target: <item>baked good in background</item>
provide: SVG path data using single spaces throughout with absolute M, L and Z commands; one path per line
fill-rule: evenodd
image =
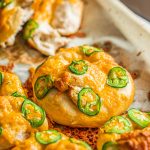
M 32 7 L 34 11 L 34 13 L 31 19 L 29 20 L 25 26 L 24 31 L 24 39 L 26 39 L 31 46 L 38 50 L 43 54 L 48 55 L 54 55 L 57 49 L 64 46 L 69 42 L 69 38 L 64 36 L 68 35 L 73 34 L 77 32 L 81 24 L 82 17 L 83 11 L 83 2 L 80 0 L 35 0 L 32 5 Z
M 21 1 L 13 0 L 2 0 L 0 3 L 0 47 L 6 48 L 6 47 L 14 45 L 16 37 L 17 34 L 23 29 L 23 25 L 26 23 L 33 13 L 33 11 L 30 6 L 24 7 L 23 7 L 22 3 L 19 2 Z M 23 3 L 27 3 L 27 0 L 23 2 Z
M 140 111 L 140 110 L 132 108 L 132 109 L 129 110 L 127 114 L 120 116 L 115 116 L 105 123 L 104 126 L 99 129 L 99 135 L 97 143 L 97 149 L 100 150 L 107 150 L 111 149 L 124 150 L 146 149 L 150 147 L 149 144 L 150 144 L 149 141 L 150 133 L 149 135 L 150 127 L 150 117 L 149 113 Z
M 24 0 L 26 1 L 20 0 L 2 0 L 0 3 L 0 47 L 5 48 L 11 46 L 15 44 L 16 37 L 19 32 L 23 30 L 21 38 L 25 40 L 25 45 L 29 45 L 40 52 L 45 55 L 54 55 L 58 48 L 63 47 L 68 44 L 70 40 L 69 35 L 74 34 L 79 30 L 81 24 L 83 12 L 83 2 L 80 0 Z

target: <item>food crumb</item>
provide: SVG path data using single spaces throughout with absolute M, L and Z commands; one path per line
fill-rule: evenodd
M 75 33 L 68 36 L 70 38 L 74 38 L 79 37 L 77 38 L 82 38 L 86 37 L 86 34 L 83 32 L 79 31 Z
M 147 97 L 148 95 L 148 99 L 150 102 L 150 92 L 149 90 Z
M 112 43 L 113 42 L 107 41 L 103 43 L 102 48 L 103 48 L 105 52 L 110 52 L 113 46 Z
M 0 65 L 0 71 L 4 72 L 8 72 L 11 73 L 14 67 L 14 63 L 10 62 L 6 65 Z
M 140 77 L 140 71 L 139 70 L 135 70 L 131 72 L 130 72 L 132 77 L 134 80 Z
M 139 51 L 136 56 L 140 56 L 142 53 L 142 51 Z

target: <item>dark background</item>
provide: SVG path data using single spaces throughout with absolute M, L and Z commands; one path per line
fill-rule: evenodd
M 127 5 L 130 9 L 136 13 L 149 21 L 150 21 L 150 0 L 121 0 L 123 3 Z

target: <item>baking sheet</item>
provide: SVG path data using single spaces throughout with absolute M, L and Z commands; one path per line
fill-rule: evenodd
M 131 107 L 139 108 L 143 110 L 144 111 L 150 111 L 150 99 L 148 98 L 148 94 L 150 90 L 150 74 L 146 65 L 149 60 L 144 60 L 141 56 L 141 54 L 145 52 L 138 50 L 126 40 L 116 27 L 114 26 L 112 22 L 103 9 L 96 1 L 86 0 L 85 3 L 85 9 L 83 18 L 83 22 L 81 28 L 81 32 L 85 32 L 86 36 L 82 38 L 73 38 L 69 44 L 66 46 L 69 47 L 85 44 L 94 44 L 101 45 L 107 41 L 113 43 L 112 46 L 111 50 L 109 53 L 115 58 L 118 63 L 123 65 L 125 67 L 132 73 L 137 72 L 139 77 L 135 80 L 135 82 L 136 92 L 134 101 Z M 15 66 L 13 70 L 20 78 L 24 83 L 28 77 L 28 69 L 31 67 L 36 67 L 45 57 L 39 53 L 40 52 L 34 50 L 27 46 L 21 38 L 20 39 L 21 34 L 19 34 L 17 38 L 16 44 L 13 47 L 5 49 L 6 50 L 1 49 L 0 52 L 0 64 L 7 64 L 9 55 L 15 60 L 17 60 Z M 24 61 L 24 57 L 26 57 L 27 61 Z

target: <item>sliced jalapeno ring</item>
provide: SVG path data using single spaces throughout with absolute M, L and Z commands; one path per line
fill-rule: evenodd
M 69 67 L 70 71 L 75 74 L 78 75 L 82 75 L 86 73 L 88 69 L 88 66 L 84 60 L 81 60 L 77 61 L 72 61 L 72 62 Z
M 31 101 L 26 99 L 27 100 L 23 100 L 25 101 L 23 102 L 21 110 L 22 110 L 22 113 L 26 120 L 28 120 L 33 128 L 35 128 L 41 126 L 44 122 L 46 117 L 45 112 L 43 109 Z
M 122 88 L 127 86 L 128 82 L 128 78 L 126 70 L 120 67 L 115 67 L 111 69 L 108 74 L 107 83 L 109 86 L 116 88 Z
M 0 127 L 0 137 L 2 135 L 3 129 L 4 128 Z
M 81 46 L 80 48 L 86 56 L 90 56 L 95 53 L 98 52 L 102 52 L 104 50 L 100 49 L 90 46 Z
M 10 96 L 19 97 L 21 97 L 25 99 L 26 99 L 26 96 L 22 95 L 18 92 L 17 91 L 15 92 Z
M 3 75 L 0 71 L 0 87 L 2 85 L 3 81 Z
M 37 67 L 35 71 L 35 74 L 41 66 L 45 63 L 45 61 L 43 62 L 39 65 Z
M 116 142 L 108 141 L 110 142 L 107 142 L 103 145 L 102 150 L 119 150 L 118 146 Z
M 92 116 L 93 116 L 97 115 L 100 111 L 101 104 L 100 97 L 90 88 L 83 88 L 78 94 L 78 100 L 77 104 L 80 111 L 87 115 Z
M 0 0 L 0 8 L 3 8 L 7 6 L 13 2 L 15 0 Z
M 132 126 L 130 122 L 125 118 L 121 116 L 115 116 L 113 117 L 108 121 L 104 124 L 104 129 L 106 133 L 113 133 L 122 134 L 128 132 L 132 130 Z
M 43 145 L 55 143 L 61 139 L 62 137 L 62 135 L 57 131 L 52 129 L 50 130 L 43 131 L 39 132 L 36 132 L 35 137 L 37 141 L 41 144 L 45 144 Z
M 35 94 L 38 99 L 41 99 L 45 97 L 53 86 L 53 82 L 51 76 L 49 75 L 45 75 L 40 77 L 36 80 L 34 87 Z
M 27 40 L 30 38 L 32 38 L 34 31 L 40 26 L 38 24 L 35 20 L 31 19 L 26 23 L 23 34 L 23 37 L 26 41 Z
M 92 150 L 92 149 L 89 144 L 88 144 L 85 142 L 81 140 L 78 140 L 73 138 L 69 138 L 70 142 L 81 146 L 87 149 L 88 150 Z
M 150 125 L 150 115 L 148 113 L 142 112 L 139 110 L 132 108 L 134 109 L 130 109 L 128 112 L 128 115 L 130 119 L 143 128 L 144 128 Z

